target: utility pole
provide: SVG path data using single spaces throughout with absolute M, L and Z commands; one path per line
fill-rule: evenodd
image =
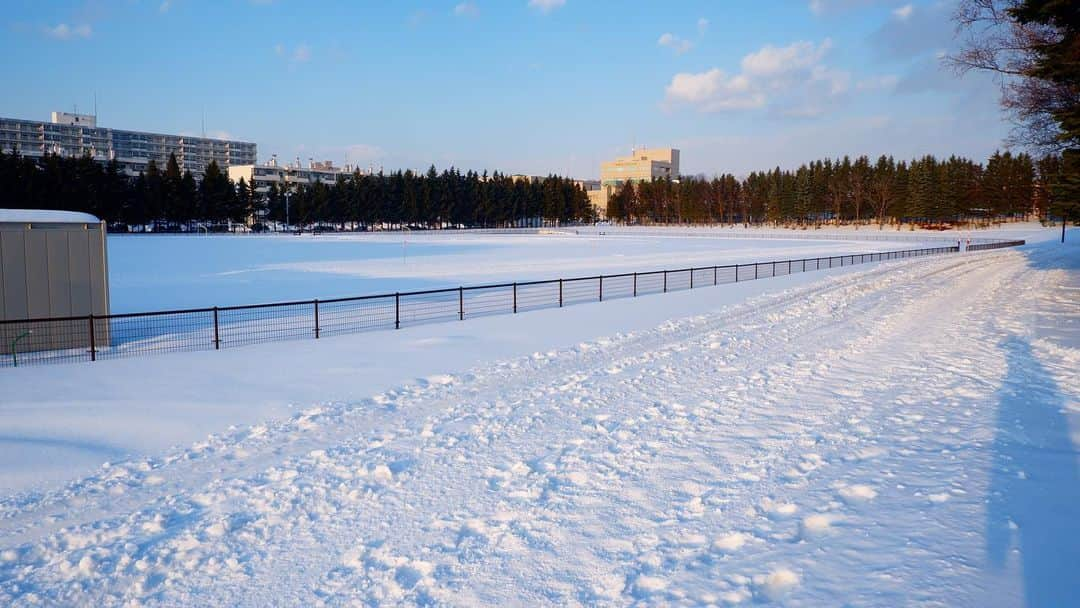
M 290 231 L 290 202 L 291 192 L 286 185 L 286 190 L 284 195 L 286 204 L 286 231 Z

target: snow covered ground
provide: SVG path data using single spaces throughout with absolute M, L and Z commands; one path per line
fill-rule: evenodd
M 1080 595 L 1073 565 L 1080 560 L 1080 247 L 1056 245 L 1049 231 L 1024 235 L 1036 243 L 1020 249 L 892 262 L 645 298 L 326 340 L 78 365 L 5 370 L 0 377 L 0 481 L 0 604 L 93 605 L 418 605 L 720 604 L 759 601 L 798 605 L 1059 606 Z
M 804 232 L 790 231 L 791 239 L 757 238 L 752 240 L 720 238 L 730 231 L 704 231 L 706 238 L 664 237 L 662 232 L 623 230 L 600 235 L 598 230 L 582 229 L 580 234 L 484 234 L 448 232 L 283 236 L 180 236 L 122 235 L 109 238 L 109 262 L 112 309 L 115 313 L 330 298 L 490 283 L 704 266 L 916 248 L 920 245 L 907 241 L 806 240 Z M 882 236 L 877 230 L 865 232 L 876 239 Z

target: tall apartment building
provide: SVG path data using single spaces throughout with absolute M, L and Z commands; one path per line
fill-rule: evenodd
M 675 179 L 679 178 L 680 150 L 670 148 L 645 148 L 633 150 L 630 156 L 617 158 L 612 161 L 602 163 L 600 184 L 598 188 L 588 190 L 590 201 L 602 216 L 606 215 L 608 199 L 627 182 L 650 181 L 654 179 Z
M 0 117 L 0 151 L 7 153 L 17 152 L 27 157 L 41 157 L 47 154 L 70 156 L 90 155 L 94 160 L 104 163 L 115 159 L 126 173 L 133 176 L 145 171 L 152 159 L 163 171 L 170 155 L 175 154 L 181 171 L 189 170 L 199 179 L 212 159 L 224 170 L 233 165 L 256 163 L 256 143 L 179 135 L 169 135 L 98 127 L 96 116 L 53 111 L 50 122 L 32 121 Z

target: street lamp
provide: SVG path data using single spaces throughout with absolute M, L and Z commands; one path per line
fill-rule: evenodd
M 290 208 L 289 204 L 290 202 L 291 192 L 287 188 L 284 195 L 285 196 L 286 208 L 286 230 L 290 232 Z

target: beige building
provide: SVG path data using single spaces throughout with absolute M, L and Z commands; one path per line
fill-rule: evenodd
M 644 148 L 633 150 L 630 156 L 618 158 L 601 164 L 601 177 L 598 188 L 588 190 L 590 201 L 601 217 L 606 217 L 608 199 L 627 182 L 639 182 L 665 178 L 675 180 L 679 177 L 680 150 L 671 148 Z

